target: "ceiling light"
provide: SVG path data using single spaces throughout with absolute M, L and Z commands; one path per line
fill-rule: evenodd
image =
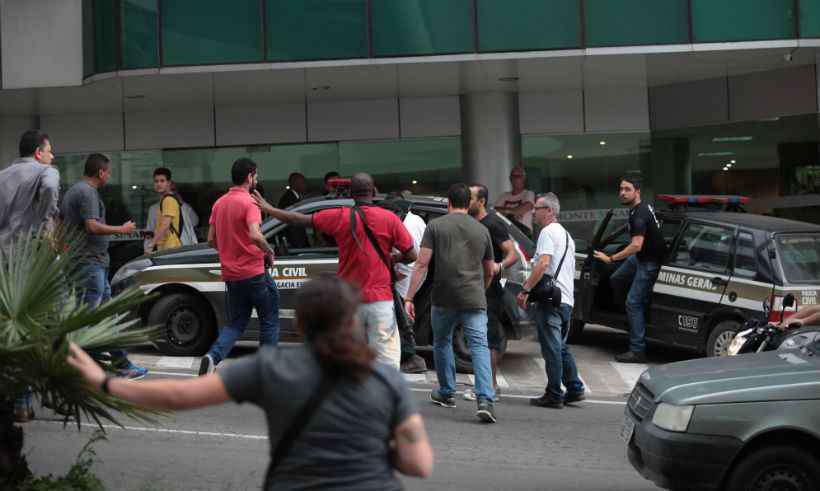
M 736 137 L 716 137 L 712 139 L 712 143 L 718 143 L 739 142 L 748 142 L 753 140 L 753 136 L 738 136 Z
M 288 185 L 286 185 L 285 188 L 286 190 L 290 190 L 290 186 Z
M 136 190 L 140 187 L 137 185 L 133 185 L 131 186 L 132 190 Z
M 731 160 L 730 162 L 731 164 L 735 164 L 736 162 L 736 160 Z
M 605 146 L 606 145 L 606 141 L 602 140 L 598 143 L 602 146 Z
M 731 168 L 733 164 L 731 163 L 729 163 L 724 166 L 727 168 Z
M 419 184 L 418 183 L 418 181 L 416 180 L 412 180 L 412 184 L 415 185 Z
M 729 169 L 729 167 L 725 167 L 727 166 L 723 167 L 723 171 L 728 171 Z
M 572 159 L 575 157 L 571 154 L 569 154 L 565 157 L 568 159 Z

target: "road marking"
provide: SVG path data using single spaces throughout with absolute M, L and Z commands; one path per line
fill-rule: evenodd
M 143 432 L 156 433 L 162 433 L 177 434 L 199 436 L 242 439 L 255 440 L 268 440 L 268 435 L 241 434 L 235 433 L 213 432 L 204 431 L 184 430 L 165 428 L 138 427 L 132 426 L 123 426 L 104 424 L 100 425 L 105 429 L 122 430 Z M 54 421 L 34 420 L 35 423 L 58 424 L 62 426 L 64 424 L 62 420 L 58 421 Z M 90 427 L 96 427 L 95 425 L 89 424 Z
M 196 377 L 199 375 L 197 374 L 178 372 L 172 372 L 160 371 L 149 369 L 148 375 L 164 375 L 182 377 Z
M 613 366 L 630 391 L 634 388 L 641 374 L 650 367 L 645 364 L 631 364 L 615 362 L 610 362 L 610 365 Z
M 612 401 L 606 400 L 586 399 L 582 402 L 586 403 L 606 405 L 626 406 L 626 401 Z M 530 399 L 537 396 L 538 394 L 531 395 L 515 394 L 511 394 L 503 393 L 499 396 L 503 398 Z M 415 392 L 430 392 L 430 389 L 416 388 L 410 388 L 410 391 Z M 463 391 L 456 391 L 456 394 L 461 394 Z
M 192 369 L 195 359 L 194 357 L 181 357 L 167 356 L 163 356 L 156 362 L 155 366 L 159 368 L 178 369 Z
M 427 383 L 426 373 L 422 373 L 414 374 L 403 373 L 404 380 L 409 383 Z

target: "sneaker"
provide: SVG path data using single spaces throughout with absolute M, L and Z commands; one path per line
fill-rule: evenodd
M 418 355 L 414 355 L 401 364 L 401 372 L 405 373 L 414 374 L 424 373 L 427 371 L 427 367 L 426 363 L 424 359 Z
M 478 403 L 476 415 L 479 420 L 486 423 L 496 423 L 497 420 L 494 411 L 493 403 L 490 401 L 485 399 L 481 399 Z
M 440 394 L 439 390 L 436 389 L 430 392 L 430 399 L 432 403 L 446 408 L 456 408 L 455 399 L 453 396 L 444 396 Z
M 464 391 L 463 395 L 463 399 L 466 400 L 471 401 L 475 401 L 476 399 L 476 395 L 473 389 L 468 388 Z
M 212 356 L 210 354 L 206 354 L 206 355 L 202 357 L 199 369 L 198 375 L 201 376 L 209 374 L 214 373 L 216 364 L 215 363 Z
M 567 392 L 564 397 L 563 404 L 570 404 L 582 401 L 586 399 L 585 392 L 574 392 L 576 393 Z
M 640 352 L 635 352 L 629 351 L 624 353 L 616 355 L 615 358 L 616 361 L 622 363 L 646 363 L 646 357 L 644 353 Z
M 542 407 L 556 409 L 562 409 L 565 403 L 561 400 L 557 400 L 546 394 L 545 394 L 540 397 L 536 398 L 531 398 L 529 401 L 532 406 Z
M 146 368 L 131 364 L 129 367 L 117 370 L 117 376 L 131 380 L 138 380 L 143 378 L 148 374 L 148 369 Z

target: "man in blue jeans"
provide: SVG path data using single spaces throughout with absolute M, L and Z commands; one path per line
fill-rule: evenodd
M 467 214 L 471 199 L 471 191 L 464 183 L 451 185 L 448 194 L 448 214 L 429 222 L 423 236 L 419 255 L 414 267 L 408 292 L 404 300 L 406 310 L 411 319 L 415 319 L 413 299 L 427 272 L 431 258 L 435 257 L 432 299 L 432 324 L 434 343 L 434 356 L 439 388 L 431 392 L 430 397 L 434 404 L 449 408 L 455 408 L 455 364 L 452 342 L 454 327 L 461 323 L 470 348 L 474 370 L 477 405 L 476 416 L 483 422 L 496 423 L 493 401 L 495 396 L 492 384 L 492 376 L 487 337 L 487 304 L 485 292 L 491 283 L 495 267 L 491 238 L 487 228 Z
M 652 289 L 662 262 L 666 253 L 666 246 L 661 232 L 661 228 L 652 205 L 641 201 L 641 179 L 634 176 L 625 176 L 620 180 L 619 199 L 623 205 L 630 207 L 628 226 L 632 241 L 626 248 L 610 256 L 601 251 L 595 251 L 594 257 L 608 264 L 626 259 L 609 279 L 615 289 L 629 288 L 626 301 L 626 311 L 630 326 L 630 351 L 615 356 L 616 361 L 624 363 L 645 363 L 646 359 L 645 353 L 646 349 L 645 335 L 646 311 L 650 303 Z
M 564 404 L 578 402 L 585 399 L 585 388 L 579 377 L 575 361 L 566 344 L 574 301 L 575 251 L 574 241 L 564 227 L 556 221 L 560 210 L 560 202 L 555 194 L 548 193 L 537 198 L 534 210 L 534 221 L 542 227 L 539 236 L 531 274 L 524 283 L 522 292 L 517 296 L 518 304 L 525 308 L 529 305 L 536 322 L 538 338 L 545 363 L 547 386 L 545 392 L 541 397 L 530 399 L 530 405 L 558 409 L 563 408 Z M 555 285 L 561 292 L 560 304 L 540 302 L 529 303 L 530 293 L 545 274 L 551 276 Z M 561 389 L 562 382 L 566 389 L 566 393 Z
M 223 328 L 218 338 L 201 361 L 198 375 L 205 375 L 214 371 L 217 364 L 226 358 L 250 321 L 253 308 L 257 313 L 260 330 L 260 342 L 261 346 L 278 344 L 279 330 L 279 296 L 274 282 L 266 269 L 273 264 L 274 253 L 261 231 L 261 211 L 251 195 L 258 181 L 257 166 L 251 159 L 241 158 L 232 165 L 231 176 L 234 186 L 213 205 L 208 236 L 208 243 L 218 251 L 221 265 L 221 274 L 227 288 L 228 325 Z
M 80 232 L 84 238 L 78 256 L 78 271 L 81 282 L 79 286 L 80 301 L 94 309 L 111 298 L 111 292 L 108 276 L 110 259 L 108 249 L 110 235 L 132 233 L 135 229 L 135 225 L 131 220 L 120 226 L 107 225 L 105 207 L 97 190 L 106 185 L 111 176 L 111 160 L 106 156 L 95 152 L 86 159 L 83 179 L 72 186 L 64 195 L 61 208 L 63 222 Z M 110 351 L 112 363 L 118 370 L 118 375 L 132 379 L 144 378 L 148 370 L 130 362 L 124 350 Z

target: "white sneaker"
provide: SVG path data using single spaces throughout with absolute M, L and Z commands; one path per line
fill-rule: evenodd
M 476 399 L 476 395 L 473 389 L 468 388 L 464 390 L 463 397 L 466 400 L 471 401 L 475 401 Z

